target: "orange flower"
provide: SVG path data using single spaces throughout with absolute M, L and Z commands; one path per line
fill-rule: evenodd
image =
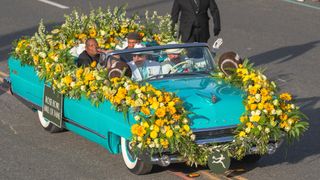
M 141 112 L 145 114 L 146 115 L 150 115 L 150 111 L 149 108 L 143 106 L 141 109 Z
M 157 117 L 161 118 L 165 116 L 166 112 L 164 107 L 160 107 L 162 108 L 158 108 L 155 113 L 157 116 Z
M 292 98 L 290 94 L 288 93 L 282 93 L 281 95 L 280 93 L 280 98 L 285 101 L 290 101 Z

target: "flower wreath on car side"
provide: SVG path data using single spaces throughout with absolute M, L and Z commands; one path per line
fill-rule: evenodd
M 46 32 L 42 22 L 40 23 L 38 32 L 32 37 L 23 37 L 14 45 L 13 56 L 21 60 L 22 64 L 34 66 L 39 77 L 52 85 L 55 90 L 66 96 L 74 98 L 87 97 L 96 105 L 108 99 L 118 111 L 127 112 L 132 109 L 136 123 L 131 126 L 132 137 L 131 145 L 136 153 L 146 151 L 153 153 L 160 153 L 164 151 L 178 152 L 187 159 L 188 164 L 207 164 L 208 156 L 213 150 L 221 150 L 228 151 L 230 156 L 240 159 L 244 156 L 251 146 L 257 146 L 260 154 L 265 154 L 267 143 L 271 140 L 278 140 L 283 132 L 290 138 L 297 138 L 307 129 L 308 124 L 302 120 L 306 118 L 297 107 L 290 103 L 292 97 L 287 93 L 277 95 L 275 83 L 269 81 L 260 71 L 253 68 L 247 61 L 229 76 L 225 76 L 219 69 L 214 73 L 214 77 L 238 86 L 248 94 L 243 98 L 246 110 L 240 119 L 240 123 L 236 131 L 235 141 L 225 144 L 211 144 L 198 146 L 195 142 L 195 136 L 190 128 L 189 112 L 185 108 L 182 100 L 173 93 L 157 89 L 148 84 L 139 84 L 126 77 L 108 79 L 107 70 L 103 68 L 97 68 L 97 63 L 92 63 L 90 67 L 75 67 L 74 58 L 69 52 L 71 48 L 91 37 L 97 39 L 99 46 L 113 49 L 125 37 L 128 32 L 139 32 L 144 41 L 155 41 L 159 44 L 165 44 L 170 41 L 174 40 L 172 34 L 170 16 L 160 16 L 155 13 L 150 17 L 146 14 L 143 24 L 139 17 L 135 15 L 131 18 L 126 18 L 125 8 L 116 8 L 112 11 L 99 9 L 91 12 L 89 16 L 81 14 L 76 11 L 66 17 L 66 22 L 49 33 Z

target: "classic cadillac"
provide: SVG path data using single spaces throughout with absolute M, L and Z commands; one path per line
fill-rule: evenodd
M 144 54 L 148 62 L 152 62 L 155 66 L 160 67 L 160 71 L 149 70 L 148 76 L 140 75 L 136 75 L 133 69 L 133 78 L 140 84 L 150 83 L 155 88 L 174 93 L 183 100 L 185 109 L 193 113 L 188 115 L 191 129 L 195 137 L 195 142 L 200 145 L 211 143 L 226 143 L 234 140 L 234 130 L 240 122 L 239 119 L 245 109 L 242 96 L 244 92 L 239 89 L 214 78 L 210 74 L 214 68 L 214 53 L 211 52 L 207 44 L 201 43 L 190 43 L 149 47 L 133 49 L 119 50 L 105 54 L 104 59 L 100 62 L 103 68 L 103 63 L 115 57 L 124 57 L 124 54 L 130 54 L 139 55 Z M 40 123 L 44 129 L 50 132 L 59 132 L 63 130 L 69 130 L 99 144 L 108 150 L 111 154 L 117 154 L 122 153 L 123 159 L 126 165 L 130 171 L 136 174 L 144 174 L 150 172 L 154 163 L 163 166 L 167 166 L 171 163 L 182 162 L 186 160 L 178 153 L 169 152 L 164 150 L 162 154 L 156 153 L 140 153 L 136 157 L 131 149 L 130 142 L 132 138 L 131 128 L 132 124 L 136 123 L 132 110 L 128 110 L 127 116 L 124 116 L 123 112 L 117 112 L 109 101 L 105 101 L 98 106 L 94 105 L 85 96 L 78 99 L 60 95 L 51 90 L 50 85 L 39 79 L 33 66 L 22 65 L 20 60 L 10 56 L 8 61 L 10 72 L 10 82 L 12 94 L 29 106 L 31 109 L 38 113 L 39 117 Z M 270 142 L 268 149 L 268 153 L 273 153 L 278 146 L 278 142 Z M 252 147 L 247 154 L 256 160 L 261 156 L 256 155 L 255 147 Z M 174 62 L 169 59 L 169 54 L 174 52 L 179 55 L 179 61 Z

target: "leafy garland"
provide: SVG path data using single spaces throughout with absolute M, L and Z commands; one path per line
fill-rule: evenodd
M 267 146 L 270 141 L 277 141 L 284 135 L 286 135 L 289 142 L 299 138 L 302 134 L 304 132 L 308 129 L 309 123 L 304 121 L 308 118 L 300 111 L 298 106 L 296 106 L 292 103 L 292 96 L 288 93 L 282 93 L 278 96 L 276 84 L 272 81 L 269 81 L 265 75 L 263 75 L 262 71 L 253 68 L 253 64 L 250 64 L 248 58 L 229 76 L 227 76 L 218 70 L 212 75 L 216 78 L 220 79 L 240 88 L 246 92 L 246 96 L 244 98 L 245 111 L 240 118 L 241 123 L 237 126 L 235 140 L 230 147 L 230 152 L 232 156 L 241 159 L 245 154 L 249 152 L 250 147 L 255 146 L 258 148 L 258 153 L 263 154 L 267 153 Z
M 252 146 L 257 146 L 259 154 L 265 154 L 270 140 L 279 140 L 284 132 L 290 139 L 298 138 L 308 127 L 308 123 L 301 120 L 307 118 L 300 112 L 298 107 L 291 103 L 292 97 L 287 92 L 276 96 L 276 84 L 267 80 L 260 70 L 256 70 L 246 61 L 232 75 L 227 77 L 219 70 L 213 73 L 214 77 L 230 83 L 244 90 L 247 94 L 244 100 L 246 110 L 240 118 L 234 141 L 226 144 L 217 144 L 197 145 L 194 140 L 196 138 L 189 126 L 190 122 L 188 116 L 189 112 L 185 110 L 182 100 L 174 94 L 156 89 L 149 84 L 138 84 L 125 77 L 109 79 L 107 77 L 107 70 L 97 67 L 96 63 L 92 63 L 90 67 L 78 68 L 74 65 L 74 57 L 70 55 L 69 50 L 74 46 L 85 41 L 89 36 L 97 39 L 100 47 L 113 49 L 125 36 L 128 32 L 135 31 L 140 33 L 144 41 L 155 41 L 159 44 L 164 44 L 173 40 L 171 29 L 170 16 L 158 16 L 155 12 L 150 18 L 146 12 L 145 22 L 141 22 L 140 17 L 135 15 L 130 18 L 126 18 L 125 8 L 116 8 L 112 11 L 99 9 L 91 12 L 89 16 L 81 15 L 76 11 L 67 17 L 64 24 L 47 34 L 41 21 L 38 32 L 32 37 L 23 37 L 16 43 L 12 54 L 24 64 L 34 66 L 40 78 L 45 79 L 46 83 L 51 83 L 54 89 L 67 96 L 77 98 L 84 96 L 97 105 L 106 100 L 110 101 L 117 110 L 124 112 L 133 111 L 136 122 L 131 128 L 132 136 L 131 144 L 136 153 L 147 151 L 151 153 L 160 153 L 164 151 L 178 152 L 187 159 L 188 164 L 205 165 L 211 152 L 218 149 L 228 151 L 230 156 L 240 159 L 247 153 Z

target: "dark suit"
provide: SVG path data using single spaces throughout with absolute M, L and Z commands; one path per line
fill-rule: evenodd
M 215 0 L 197 0 L 197 4 L 192 0 L 174 0 L 174 2 L 171 13 L 173 25 L 177 23 L 179 18 L 180 13 L 180 22 L 179 33 L 183 42 L 207 42 L 210 37 L 209 28 L 209 17 L 207 11 L 210 9 L 211 14 L 213 18 L 214 28 L 214 34 L 215 36 L 219 34 L 221 28 L 220 25 L 220 17 L 218 8 Z
M 79 56 L 77 61 L 77 65 L 78 67 L 83 66 L 90 66 L 90 64 L 94 61 L 98 62 L 99 60 L 100 55 L 98 53 L 97 55 L 93 57 L 88 54 L 87 51 L 83 51 Z

